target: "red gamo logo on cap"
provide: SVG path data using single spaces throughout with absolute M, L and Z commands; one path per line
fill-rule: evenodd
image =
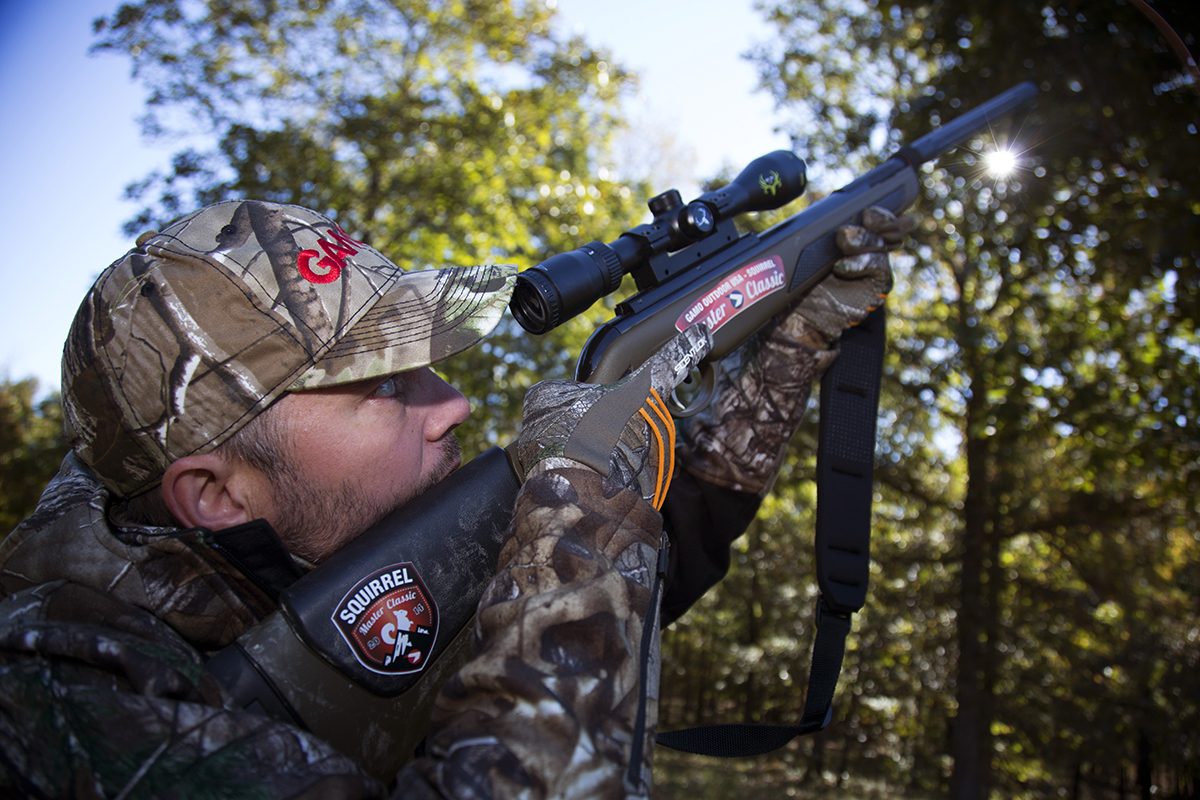
M 337 225 L 327 231 L 331 239 L 321 238 L 317 242 L 324 256 L 316 250 L 304 250 L 297 255 L 297 265 L 302 277 L 313 283 L 322 284 L 336 281 L 345 265 L 346 256 L 358 254 L 358 248 L 366 245 L 351 238 Z M 311 262 L 314 258 L 319 258 L 314 268 Z
M 411 563 L 400 563 L 377 571 L 359 581 L 338 603 L 331 619 L 357 659 L 364 667 L 376 673 L 400 675 L 422 671 L 429 659 L 436 637 L 438 618 L 437 610 L 428 591 Z

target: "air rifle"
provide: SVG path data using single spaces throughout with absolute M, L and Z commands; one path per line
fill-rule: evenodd
M 280 593 L 279 610 L 208 661 L 206 668 L 243 707 L 290 722 L 319 735 L 386 783 L 419 745 L 437 689 L 469 658 L 474 608 L 494 573 L 519 483 L 505 450 L 495 446 L 413 501 L 389 516 Z M 633 228 L 609 244 L 594 242 L 521 272 L 510 308 L 524 329 L 544 334 L 618 289 L 625 274 L 632 274 L 639 292 L 617 304 L 615 317 L 596 330 L 583 349 L 575 372 L 578 380 L 606 384 L 622 378 L 688 325 L 706 321 L 714 333 L 714 348 L 702 366 L 698 390 L 677 415 L 693 414 L 710 401 L 719 360 L 825 278 L 840 255 L 834 237 L 841 226 L 860 222 L 863 209 L 877 205 L 901 214 L 919 194 L 918 169 L 1029 102 L 1037 89 L 1027 82 L 1011 89 L 901 149 L 881 165 L 763 233 L 738 233 L 733 219 L 743 213 L 775 209 L 800 196 L 807 185 L 804 161 L 780 150 L 753 161 L 732 183 L 685 204 L 674 189 L 650 200 L 653 221 Z M 828 724 L 848 618 L 864 604 L 867 583 L 875 423 L 884 337 L 881 309 L 841 337 L 839 358 L 822 379 L 820 450 L 818 456 L 817 568 L 821 594 L 817 647 L 831 637 L 837 668 L 812 675 L 802 724 L 719 751 L 726 756 L 764 752 Z M 658 740 L 678 749 L 709 753 L 707 733 L 673 732 Z M 828 496 L 836 499 L 837 513 L 822 513 Z
M 650 200 L 654 221 L 632 228 L 610 244 L 592 242 L 572 252 L 556 255 L 519 275 L 511 309 L 525 330 L 543 334 L 590 307 L 596 300 L 617 290 L 624 274 L 632 274 L 639 292 L 617 305 L 615 317 L 595 331 L 583 349 L 576 371 L 576 380 L 608 384 L 641 363 L 680 330 L 695 322 L 706 321 L 714 332 L 714 348 L 706 359 L 705 386 L 712 386 L 713 366 L 773 317 L 807 293 L 827 275 L 840 254 L 835 242 L 836 231 L 844 225 L 860 223 L 863 209 L 878 205 L 898 214 L 911 207 L 919 192 L 918 169 L 1029 102 L 1038 90 L 1024 82 L 902 148 L 881 165 L 761 234 L 738 233 L 732 219 L 743 213 L 776 209 L 802 195 L 807 185 L 805 163 L 791 151 L 777 151 L 753 161 L 728 185 L 684 205 L 675 189 Z M 683 412 L 698 410 L 709 400 L 703 392 Z

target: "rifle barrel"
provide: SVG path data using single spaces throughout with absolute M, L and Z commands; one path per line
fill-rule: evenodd
M 1013 87 L 972 110 L 937 128 L 899 151 L 896 155 L 906 159 L 915 167 L 933 159 L 960 143 L 993 121 L 1003 118 L 1032 99 L 1039 91 L 1032 82 L 1024 82 Z

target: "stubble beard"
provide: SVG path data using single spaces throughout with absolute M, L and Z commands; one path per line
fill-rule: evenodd
M 272 481 L 277 518 L 273 526 L 290 553 L 310 563 L 320 563 L 382 519 L 440 482 L 452 472 L 461 459 L 461 444 L 452 433 L 442 439 L 437 461 L 409 491 L 398 497 L 384 499 L 370 498 L 361 483 L 347 480 L 336 486 L 315 486 L 294 468 L 278 470 Z

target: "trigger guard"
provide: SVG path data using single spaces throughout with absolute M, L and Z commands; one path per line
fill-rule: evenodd
M 689 405 L 685 407 L 679 399 L 677 389 L 672 391 L 668 401 L 668 405 L 673 418 L 686 418 L 694 415 L 705 409 L 712 401 L 715 391 L 717 373 L 714 364 L 706 360 L 698 366 L 701 376 L 699 389 Z

